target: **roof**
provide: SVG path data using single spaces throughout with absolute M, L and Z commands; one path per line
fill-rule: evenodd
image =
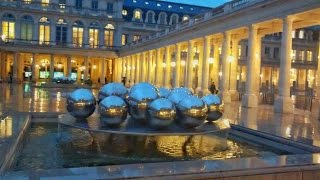
M 203 13 L 211 9 L 212 8 L 207 7 L 192 5 L 178 3 L 161 1 L 155 0 L 124 0 L 124 7 L 131 7 L 144 9 L 161 11 L 170 12 L 180 13 L 189 14 L 198 14 Z

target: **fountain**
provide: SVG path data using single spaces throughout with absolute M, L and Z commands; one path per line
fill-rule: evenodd
M 128 91 L 122 84 L 116 83 L 110 83 L 101 88 L 99 95 L 99 100 L 98 111 L 93 112 L 96 105 L 95 99 L 89 90 L 81 89 L 76 90 L 69 95 L 67 99 L 67 109 L 70 114 L 62 115 L 59 119 L 59 126 L 78 132 L 76 136 L 71 138 L 77 139 L 85 134 L 91 136 L 93 141 L 99 148 L 101 153 L 114 158 L 131 158 L 143 160 L 148 159 L 147 163 L 154 160 L 161 161 L 164 159 L 180 160 L 191 159 L 200 159 L 209 156 L 213 151 L 222 150 L 227 147 L 227 138 L 230 127 L 228 120 L 221 118 L 223 113 L 223 104 L 218 96 L 210 95 L 200 98 L 194 95 L 186 88 L 177 88 L 170 90 L 163 88 L 158 88 L 148 83 L 140 83 L 135 85 Z

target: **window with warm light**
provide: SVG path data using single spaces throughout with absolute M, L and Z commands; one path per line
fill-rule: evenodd
M 134 13 L 134 19 L 137 20 L 141 20 L 142 16 L 142 12 L 139 10 L 135 10 Z
M 104 33 L 105 37 L 105 46 L 111 47 L 113 46 L 114 34 L 114 26 L 111 24 L 107 24 L 107 26 L 105 26 L 105 35 Z
M 42 7 L 43 6 L 48 6 L 49 4 L 49 0 L 41 0 Z
M 26 4 L 30 4 L 31 2 L 31 0 L 24 0 L 22 1 Z
M 8 13 L 7 13 L 2 16 L 2 38 L 5 39 L 14 39 L 15 37 L 15 19 L 13 15 Z
M 31 16 L 27 15 L 26 15 L 21 18 L 21 21 L 20 30 L 21 36 L 19 37 L 23 40 L 32 40 L 33 30 L 33 18 Z
M 72 40 L 73 46 L 78 47 L 82 47 L 83 43 L 83 36 L 84 28 L 83 28 L 84 26 L 82 22 L 81 21 L 77 21 L 73 23 L 72 32 L 73 38 Z
M 241 57 L 242 53 L 242 46 L 240 45 L 238 45 L 238 57 Z
M 182 19 L 182 21 L 186 21 L 189 20 L 189 16 L 188 15 L 184 15 Z
M 312 51 L 307 51 L 307 61 L 312 61 Z
M 91 23 L 89 29 L 89 46 L 92 48 L 98 48 L 99 46 L 99 25 L 96 23 Z
M 303 50 L 298 51 L 299 53 L 298 54 L 299 60 L 305 60 L 305 51 Z
M 137 41 L 141 39 L 141 35 L 134 35 L 133 37 L 133 41 Z
M 299 37 L 300 39 L 304 39 L 305 32 L 303 31 L 305 30 L 300 30 L 299 33 Z
M 59 0 L 59 6 L 61 9 L 65 9 L 66 5 L 66 0 Z
M 46 17 L 42 17 L 39 22 L 39 44 L 49 44 L 50 42 L 50 22 Z
M 293 61 L 296 60 L 296 50 L 292 50 L 292 52 L 291 57 Z
M 122 44 L 123 46 L 127 44 L 127 35 L 126 34 L 122 34 Z

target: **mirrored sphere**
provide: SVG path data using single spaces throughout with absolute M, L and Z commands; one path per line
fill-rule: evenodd
M 154 128 L 158 129 L 162 129 L 167 127 L 171 125 L 173 122 L 175 118 L 176 114 L 176 109 L 173 103 L 169 100 L 164 98 L 160 98 L 153 101 L 149 104 L 148 111 L 148 117 L 149 125 Z
M 105 85 L 100 89 L 98 97 L 99 100 L 98 101 L 100 102 L 105 98 L 109 96 L 118 96 L 122 98 L 125 98 L 125 96 L 128 92 L 126 87 L 121 83 L 110 83 Z
M 159 96 L 157 89 L 155 87 L 148 83 L 140 83 L 131 88 L 131 89 L 129 93 L 128 101 L 129 107 L 129 113 L 133 119 L 139 120 L 141 122 L 146 122 L 147 118 L 147 110 L 149 102 L 150 102 L 158 98 Z
M 207 105 L 208 109 L 208 114 L 207 121 L 209 121 L 209 122 L 217 120 L 221 118 L 223 114 L 224 109 L 223 106 L 222 102 L 219 96 L 211 94 L 203 97 L 202 98 L 203 102 Z
M 172 90 L 170 96 L 169 94 L 168 99 L 176 105 L 183 99 L 187 97 L 192 95 L 190 91 L 188 89 L 184 88 L 176 88 Z
M 162 98 L 167 98 L 171 93 L 172 92 L 168 89 L 161 87 L 159 89 L 159 96 Z
M 100 119 L 104 124 L 112 126 L 118 126 L 123 122 L 124 122 L 127 117 L 127 106 L 124 100 L 121 98 L 117 96 L 110 96 L 105 98 L 100 102 L 98 110 L 100 114 Z
M 189 96 L 184 98 L 184 99 L 180 101 L 177 107 L 177 117 L 178 115 L 177 121 L 183 126 L 187 128 L 193 128 L 199 126 L 203 124 L 207 117 L 207 112 L 208 110 L 206 105 L 201 99 L 196 96 Z
M 90 116 L 95 110 L 96 100 L 92 92 L 87 89 L 77 89 L 69 94 L 67 98 L 67 110 L 73 117 L 81 119 L 84 119 Z

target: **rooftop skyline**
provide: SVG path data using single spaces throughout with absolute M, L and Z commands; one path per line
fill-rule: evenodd
M 160 0 L 163 1 L 172 2 L 186 4 L 196 5 L 200 6 L 211 7 L 216 7 L 230 1 L 231 0 L 202 0 L 198 1 L 194 0 L 182 0 L 184 1 L 180 0 Z

